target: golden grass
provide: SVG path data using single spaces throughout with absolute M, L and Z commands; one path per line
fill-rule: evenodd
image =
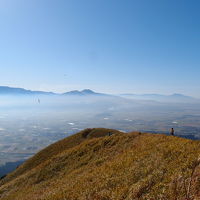
M 148 134 L 140 134 L 136 132 L 126 134 L 118 131 L 107 129 L 88 129 L 83 131 L 49 146 L 45 149 L 37 154 L 14 172 L 1 181 L 0 196 L 2 200 L 124 200 L 140 200 L 173 200 L 200 199 L 200 142 L 171 136 Z M 110 136 L 107 136 L 109 132 L 114 134 Z

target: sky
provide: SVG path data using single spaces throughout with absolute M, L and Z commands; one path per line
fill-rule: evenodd
M 193 96 L 200 97 L 200 18 L 200 0 L 194 0 L 81 0 L 0 0 L 0 85 L 24 88 L 28 89 L 61 92 L 72 90 L 89 88 L 96 91 L 115 94 L 122 93 L 159 93 L 163 94 L 180 93 Z

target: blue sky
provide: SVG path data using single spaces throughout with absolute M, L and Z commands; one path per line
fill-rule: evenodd
M 55 91 L 60 92 L 77 89 L 89 88 L 99 92 L 116 93 L 160 93 L 164 94 L 179 93 L 200 97 L 200 19 L 200 0 L 86 0 L 0 0 L 0 85 L 5 85 L 37 90 Z

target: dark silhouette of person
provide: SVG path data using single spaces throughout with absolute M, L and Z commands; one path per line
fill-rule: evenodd
M 173 135 L 174 135 L 174 128 L 171 128 L 170 134 Z

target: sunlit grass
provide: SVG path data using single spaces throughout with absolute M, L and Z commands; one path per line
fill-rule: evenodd
M 106 129 L 87 129 L 75 135 L 71 136 L 48 147 L 40 152 L 11 174 L 1 181 L 0 194 L 2 200 L 22 200 L 29 199 L 38 200 L 42 199 L 47 200 L 119 200 L 124 199 L 128 200 L 139 199 L 149 199 L 155 200 L 164 199 L 168 200 L 179 199 L 200 199 L 200 142 L 171 136 L 148 134 L 140 134 L 136 132 L 127 134 L 112 130 Z

